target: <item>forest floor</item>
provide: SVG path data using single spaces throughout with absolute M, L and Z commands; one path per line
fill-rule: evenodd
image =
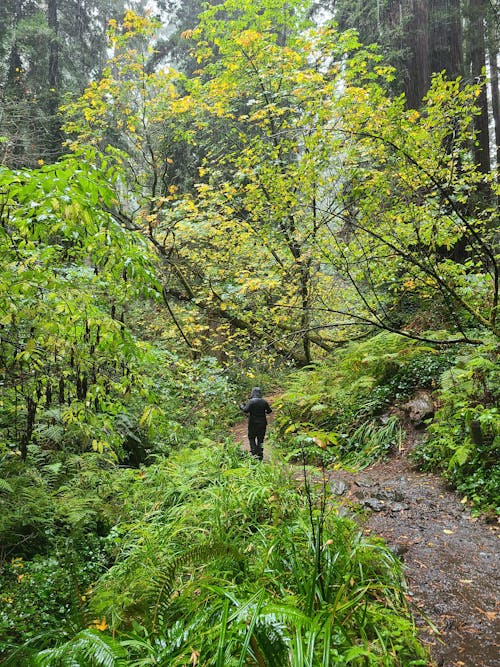
M 487 518 L 475 518 L 458 496 L 448 489 L 443 479 L 438 476 L 417 471 L 407 455 L 423 435 L 411 425 L 406 425 L 407 437 L 400 450 L 387 460 L 360 471 L 326 470 L 329 495 L 338 497 L 341 504 L 346 507 L 365 533 L 383 537 L 388 545 L 402 560 L 408 588 L 408 601 L 420 630 L 421 641 L 429 647 L 434 667 L 500 667 L 500 583 L 498 572 L 500 533 L 498 524 L 489 523 Z M 233 437 L 248 451 L 245 420 L 232 428 Z M 279 461 L 279 454 L 271 449 L 266 441 L 264 448 L 264 462 Z M 303 480 L 303 470 L 298 468 L 294 476 L 298 484 Z

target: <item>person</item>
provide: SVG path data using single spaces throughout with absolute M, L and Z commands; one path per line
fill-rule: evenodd
M 248 436 L 251 454 L 262 461 L 263 459 L 263 446 L 267 425 L 267 415 L 273 412 L 269 404 L 263 397 L 261 387 L 254 387 L 251 392 L 250 398 L 246 404 L 241 403 L 240 407 L 248 416 Z

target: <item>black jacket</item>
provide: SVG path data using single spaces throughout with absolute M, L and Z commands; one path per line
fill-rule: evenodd
M 249 417 L 249 424 L 256 426 L 265 426 L 267 423 L 267 419 L 266 415 L 271 413 L 272 411 L 271 407 L 265 399 L 261 397 L 253 397 L 243 406 L 241 408 Z

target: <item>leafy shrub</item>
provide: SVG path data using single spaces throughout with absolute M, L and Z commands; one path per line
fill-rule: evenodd
M 76 542 L 68 538 L 57 547 L 50 556 L 35 556 L 31 561 L 20 558 L 14 558 L 3 564 L 0 584 L 0 655 L 12 647 L 37 638 L 42 635 L 47 642 L 48 638 L 66 638 L 85 622 L 84 614 L 85 602 L 90 586 L 104 570 L 105 556 L 101 542 L 96 536 L 88 535 L 86 539 Z
M 327 658 L 339 664 L 361 660 L 366 664 L 379 664 L 382 657 L 388 666 L 427 664 L 406 606 L 399 563 L 383 545 L 362 536 L 354 523 L 325 508 L 325 490 L 310 479 L 307 493 L 296 489 L 285 467 L 261 465 L 229 443 L 182 450 L 163 462 L 128 476 L 128 499 L 121 520 L 106 538 L 108 552 L 113 551 L 115 564 L 94 584 L 87 618 L 100 619 L 101 635 L 89 630 L 77 631 L 68 642 L 40 651 L 36 659 L 43 664 L 57 664 L 68 656 L 87 665 L 100 660 L 105 664 L 153 664 L 184 665 L 194 658 L 204 666 L 244 665 L 258 658 L 259 664 L 288 666 L 306 651 L 318 665 Z M 114 640 L 108 635 L 107 626 L 113 631 Z
M 397 370 L 395 374 L 382 386 L 388 388 L 388 400 L 395 401 L 407 400 L 417 389 L 428 389 L 432 390 L 437 388 L 440 376 L 452 365 L 456 353 L 453 349 L 442 352 L 436 351 L 419 353 L 418 355 L 405 361 Z
M 404 438 L 404 432 L 397 416 L 391 415 L 384 424 L 378 420 L 374 419 L 363 422 L 347 436 L 340 446 L 341 458 L 345 464 L 360 467 L 365 467 L 385 457 L 393 450 L 400 446 Z
M 45 470 L 43 465 L 36 467 L 27 466 L 16 456 L 7 453 L 0 462 L 0 542 L 3 547 L 4 553 L 11 557 L 18 556 L 23 557 L 46 549 L 50 532 L 53 525 L 54 502 L 51 496 L 50 483 L 50 470 Z
M 418 388 L 432 388 L 438 384 L 440 374 L 451 364 L 452 353 L 438 351 L 395 334 L 381 333 L 366 341 L 352 344 L 337 352 L 333 359 L 305 371 L 300 371 L 292 377 L 290 389 L 283 395 L 283 406 L 277 419 L 280 443 L 295 458 L 306 453 L 309 463 L 319 461 L 330 463 L 336 460 L 344 460 L 350 464 L 365 465 L 381 458 L 400 442 L 402 432 L 395 416 L 391 416 L 388 421 L 380 418 L 390 405 L 406 399 Z M 325 432 L 330 446 L 325 454 L 314 450 L 316 432 Z
M 477 509 L 493 509 L 499 512 L 498 502 L 500 483 L 500 413 L 498 407 L 500 400 L 500 369 L 498 363 L 498 351 L 486 346 L 481 350 L 473 350 L 469 355 L 457 357 L 455 365 L 443 375 L 438 395 L 441 405 L 429 429 L 430 437 L 414 453 L 415 460 L 425 469 L 439 470 L 461 493 L 465 494 Z

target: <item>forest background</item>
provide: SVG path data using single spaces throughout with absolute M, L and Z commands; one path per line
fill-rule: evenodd
M 311 465 L 365 465 L 389 453 L 402 436 L 402 423 L 389 411 L 423 389 L 433 392 L 437 410 L 414 462 L 441 472 L 476 512 L 498 512 L 499 279 L 498 222 L 500 136 L 498 3 L 481 0 L 391 0 L 306 3 L 298 0 L 156 3 L 152 9 L 139 2 L 5 0 L 0 9 L 0 251 L 2 274 L 0 279 L 1 567 L 0 653 L 13 664 L 376 665 L 427 664 L 405 601 L 400 565 L 381 544 L 366 541 L 351 522 L 327 508 L 324 489 L 297 493 L 285 467 L 255 465 L 231 443 L 227 427 L 238 418 L 237 404 L 254 384 L 283 392 L 274 437 L 284 457 Z

